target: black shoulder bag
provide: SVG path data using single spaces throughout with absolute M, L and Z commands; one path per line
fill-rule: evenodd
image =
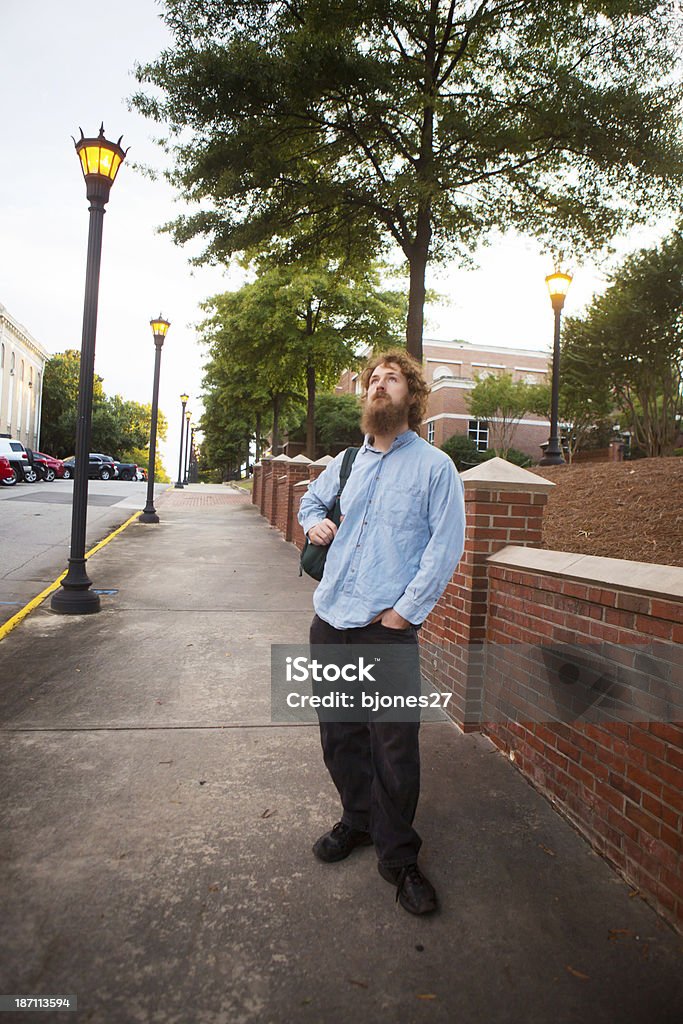
M 306 537 L 304 547 L 301 554 L 299 576 L 304 572 L 318 581 L 322 580 L 327 555 L 330 545 L 321 546 L 313 544 Z M 327 512 L 327 517 L 339 528 L 341 518 L 340 497 L 351 471 L 352 465 L 360 448 L 349 448 L 345 451 L 340 470 L 340 478 L 338 491 L 331 507 Z

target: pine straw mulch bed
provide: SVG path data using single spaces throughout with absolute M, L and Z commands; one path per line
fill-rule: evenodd
M 683 457 L 645 459 L 618 463 L 587 463 L 568 466 L 534 467 L 531 471 L 555 484 L 544 511 L 543 547 L 548 549 L 677 566 L 683 566 Z

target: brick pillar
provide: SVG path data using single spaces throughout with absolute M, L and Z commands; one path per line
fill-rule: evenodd
M 617 441 L 612 441 L 609 446 L 610 457 L 610 461 L 623 461 L 624 457 L 624 446 L 623 442 Z
M 262 459 L 261 486 L 259 496 L 259 510 L 261 515 L 265 516 L 266 502 L 270 495 L 272 490 L 272 458 L 266 457 Z
M 286 480 L 286 466 L 292 461 L 288 456 L 281 454 L 271 460 L 272 471 L 270 492 L 266 497 L 264 513 L 271 526 L 276 526 L 276 514 L 278 493 L 282 485 L 283 480 Z
M 253 472 L 253 483 L 251 500 L 253 504 L 260 507 L 260 498 L 262 486 L 262 462 L 258 462 L 254 465 Z
M 448 688 L 454 694 L 449 709 L 452 717 L 466 731 L 478 730 L 481 718 L 481 696 L 488 595 L 488 557 L 508 545 L 540 547 L 542 540 L 542 517 L 548 494 L 555 484 L 497 457 L 461 474 L 465 490 L 466 528 L 464 552 L 457 569 L 438 603 L 428 617 L 421 632 L 424 674 L 439 689 Z
M 297 516 L 299 503 L 302 491 L 295 491 L 296 485 L 301 482 L 308 483 L 309 477 L 309 468 L 312 462 L 305 455 L 301 454 L 293 458 L 287 469 L 287 477 L 286 488 L 281 507 L 281 518 L 278 523 L 278 527 L 283 533 L 286 541 L 292 541 L 296 524 L 298 528 Z
M 308 485 L 308 479 L 306 478 L 293 484 L 292 493 L 292 508 L 290 520 L 290 535 L 287 539 L 291 540 L 297 547 L 300 551 L 303 550 L 305 539 L 303 531 L 298 521 L 298 511 L 301 499 Z
M 298 522 L 298 512 L 301 499 L 309 482 L 318 477 L 332 460 L 332 456 L 325 456 L 313 463 L 307 460 L 307 464 L 303 463 L 304 456 L 298 456 L 291 462 L 300 464 L 300 469 L 295 470 L 296 476 L 291 476 L 291 506 L 289 518 L 289 529 L 285 538 L 295 544 L 299 550 L 303 549 L 305 538 L 302 530 Z M 295 468 L 291 466 L 290 473 Z
M 309 476 L 309 480 L 312 480 L 318 477 L 333 460 L 333 457 L 329 455 L 325 455 L 309 465 L 308 470 Z

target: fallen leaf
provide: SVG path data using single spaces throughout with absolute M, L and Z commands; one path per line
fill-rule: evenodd
M 566 970 L 574 976 L 582 980 L 589 980 L 589 976 L 573 968 L 569 965 L 564 965 L 566 966 Z
M 201 786 L 205 785 L 205 784 L 207 780 L 199 780 L 199 785 Z
M 635 933 L 630 929 L 623 928 L 621 929 L 609 929 L 608 932 L 609 941 L 618 941 L 618 937 L 632 937 Z
M 436 994 L 426 993 L 418 994 L 417 993 L 416 998 L 424 1000 L 433 1000 L 437 999 Z
M 367 983 L 350 978 L 345 979 L 350 983 L 359 987 L 366 989 L 370 988 Z
M 546 853 L 550 856 L 555 857 L 556 853 L 550 848 L 546 846 L 542 843 L 538 843 L 538 846 Z
M 260 815 L 262 819 L 264 819 L 269 818 L 277 813 L 276 810 L 267 809 Z

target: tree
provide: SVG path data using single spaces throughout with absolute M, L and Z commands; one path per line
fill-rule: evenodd
M 531 386 L 521 381 L 514 381 L 511 373 L 504 373 L 476 379 L 476 385 L 465 399 L 474 418 L 488 421 L 490 434 L 496 454 L 505 459 L 512 446 L 512 441 L 519 422 L 531 409 L 537 397 Z
M 49 358 L 45 368 L 42 410 L 41 443 L 47 451 L 62 457 L 73 453 L 75 446 L 80 365 L 80 354 L 75 350 L 68 350 Z M 103 389 L 103 379 L 95 374 L 94 384 L 91 436 L 91 450 L 115 454 L 125 461 L 124 455 L 148 448 L 151 428 L 151 405 L 125 400 L 120 394 L 113 397 L 106 396 Z M 167 424 L 164 414 L 159 410 L 157 431 L 161 440 L 166 438 Z
M 216 315 L 208 325 L 207 340 L 213 338 L 212 358 L 219 356 L 226 371 L 235 381 L 244 373 L 241 388 L 246 384 L 273 396 L 273 433 L 277 438 L 279 411 L 285 398 L 302 398 L 307 408 L 306 446 L 309 457 L 315 458 L 315 400 L 317 387 L 332 388 L 342 370 L 357 363 L 357 350 L 361 344 L 373 346 L 395 344 L 397 331 L 404 309 L 404 300 L 398 293 L 380 290 L 377 270 L 369 265 L 334 265 L 323 259 L 280 268 L 262 269 L 254 282 L 211 300 Z
M 73 453 L 75 446 L 80 365 L 80 352 L 70 349 L 52 356 L 46 363 L 44 372 L 41 416 L 41 444 L 44 450 L 58 457 L 64 457 Z M 96 409 L 104 400 L 102 378 L 95 373 L 93 387 L 93 408 Z
M 571 355 L 567 370 L 593 382 L 593 389 L 607 395 L 627 417 L 636 440 L 650 457 L 673 453 L 683 417 L 683 229 L 679 227 L 658 246 L 641 250 L 627 258 L 621 267 L 609 277 L 610 283 L 603 295 L 596 297 L 583 318 L 568 318 L 565 322 L 565 346 Z
M 217 261 L 267 245 L 277 263 L 305 252 L 345 254 L 373 251 L 391 243 L 403 253 L 411 275 L 406 330 L 408 352 L 421 359 L 427 261 L 465 255 L 492 230 L 515 227 L 565 249 L 602 245 L 619 230 L 678 200 L 683 172 L 679 122 L 682 88 L 675 71 L 680 47 L 676 0 L 557 0 L 549 17 L 545 4 L 530 0 L 165 0 L 165 17 L 174 45 L 136 72 L 139 81 L 154 91 L 133 96 L 136 108 L 169 128 L 164 145 L 175 161 L 168 178 L 198 210 L 166 226 L 180 244 L 198 236 L 207 240 L 203 258 Z
M 355 394 L 318 393 L 315 404 L 316 448 L 322 448 L 326 454 L 333 454 L 349 446 L 358 446 L 362 443 L 363 435 L 360 428 L 361 410 L 359 399 Z M 304 417 L 298 426 L 289 431 L 289 440 L 300 441 L 306 437 L 306 418 Z

